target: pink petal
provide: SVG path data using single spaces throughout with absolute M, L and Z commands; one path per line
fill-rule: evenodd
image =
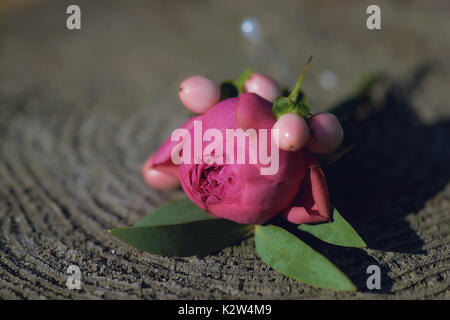
M 262 224 L 266 222 L 274 216 L 273 211 L 271 208 L 255 210 L 255 207 L 242 205 L 241 203 L 233 202 L 223 203 L 210 205 L 206 210 L 213 216 L 218 218 L 222 218 L 233 221 L 237 223 L 244 224 Z
M 290 222 L 297 224 L 318 222 L 325 221 L 331 221 L 331 209 L 326 181 L 324 174 L 317 161 L 311 154 L 307 153 L 307 167 L 306 174 L 302 183 L 298 194 L 291 206 L 292 207 L 283 212 L 283 216 Z
M 246 130 L 250 128 L 258 129 L 259 128 L 264 128 L 271 129 L 273 125 L 276 121 L 272 112 L 272 103 L 266 100 L 258 95 L 254 93 L 244 93 L 239 95 L 239 99 L 236 108 L 236 120 L 238 125 L 240 129 Z

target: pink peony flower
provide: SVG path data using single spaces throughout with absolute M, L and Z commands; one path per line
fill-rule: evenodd
M 213 154 L 214 157 L 223 157 L 223 164 L 201 162 L 188 164 L 182 163 L 177 166 L 172 162 L 171 154 L 178 141 L 172 141 L 169 137 L 153 156 L 153 167 L 173 174 L 177 168 L 180 181 L 183 189 L 189 198 L 201 208 L 213 216 L 245 224 L 262 224 L 279 214 L 291 222 L 298 224 L 330 220 L 330 205 L 325 177 L 315 158 L 303 148 L 295 152 L 279 150 L 278 172 L 271 175 L 262 175 L 260 168 L 268 167 L 259 160 L 255 163 L 238 164 L 236 160 L 231 164 L 225 161 L 230 150 L 225 150 L 222 155 Z M 189 119 L 181 128 L 187 129 L 194 137 L 194 121 L 201 120 L 204 131 L 210 128 L 218 129 L 223 135 L 225 145 L 226 129 L 266 129 L 268 133 L 267 137 L 268 153 L 272 151 L 270 131 L 276 120 L 272 113 L 272 103 L 253 93 L 245 93 L 236 98 L 230 98 L 219 103 L 203 114 Z M 245 145 L 234 143 L 234 158 L 237 154 L 239 149 L 243 147 L 247 161 L 250 153 L 248 139 Z M 203 142 L 202 152 L 209 143 Z M 194 157 L 194 148 L 190 148 Z

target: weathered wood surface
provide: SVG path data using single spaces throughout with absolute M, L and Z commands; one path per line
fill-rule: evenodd
M 448 247 L 450 196 L 450 132 L 448 91 L 450 55 L 448 5 L 446 1 L 383 6 L 383 31 L 371 32 L 365 28 L 365 6 L 359 1 L 340 6 L 332 1 L 320 7 L 314 2 L 231 2 L 194 2 L 185 3 L 161 1 L 79 1 L 82 11 L 82 31 L 67 31 L 65 27 L 65 1 L 50 1 L 4 16 L 0 23 L 0 298 L 12 299 L 61 298 L 92 299 L 256 298 L 281 299 L 316 298 L 449 298 L 449 254 Z M 252 238 L 212 255 L 186 258 L 166 258 L 136 251 L 106 233 L 107 228 L 130 225 L 155 207 L 181 194 L 157 192 L 146 187 L 140 176 L 140 165 L 188 114 L 177 100 L 177 84 L 189 74 L 205 74 L 217 80 L 234 78 L 247 64 L 280 77 L 280 73 L 239 36 L 238 21 L 249 15 L 258 17 L 266 30 L 266 37 L 296 73 L 311 52 L 316 58 L 305 85 L 317 110 L 324 109 L 350 92 L 362 73 L 386 69 L 398 77 L 405 89 L 411 72 L 425 60 L 441 63 L 414 92 L 395 90 L 387 96 L 384 115 L 375 115 L 367 124 L 368 137 L 363 144 L 337 165 L 328 168 L 327 173 L 334 202 L 370 245 L 368 250 L 345 249 L 315 244 L 353 279 L 360 291 L 353 294 L 316 289 L 289 279 L 272 270 L 256 257 Z M 375 292 L 366 289 L 366 266 L 378 264 L 382 270 L 382 290 Z M 340 77 L 337 89 L 328 91 L 321 89 L 317 81 L 318 72 L 331 68 Z M 82 271 L 82 290 L 67 290 L 67 266 L 77 264 Z

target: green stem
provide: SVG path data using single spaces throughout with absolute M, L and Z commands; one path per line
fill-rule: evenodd
M 243 88 L 246 80 L 250 77 L 253 72 L 253 71 L 250 67 L 246 67 L 243 72 L 235 82 L 234 82 L 236 86 L 238 89 L 239 93 L 241 93 L 243 92 Z
M 300 93 L 300 90 L 302 83 L 313 57 L 311 55 L 303 69 L 301 74 L 294 88 L 288 97 L 294 104 L 297 102 L 298 97 Z

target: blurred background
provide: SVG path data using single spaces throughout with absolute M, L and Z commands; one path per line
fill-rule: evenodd
M 129 1 L 1 0 L 0 5 L 0 257 L 0 297 L 7 298 L 303 298 L 388 298 L 393 296 L 416 298 L 448 298 L 449 167 L 450 6 L 450 1 L 233 1 Z M 109 228 L 130 225 L 157 206 L 181 193 L 157 192 L 146 187 L 140 176 L 140 167 L 147 157 L 189 115 L 178 100 L 178 84 L 192 74 L 204 75 L 218 82 L 236 78 L 246 66 L 272 76 L 285 86 L 292 86 L 310 54 L 315 56 L 303 86 L 315 111 L 329 109 L 352 94 L 366 76 L 378 72 L 386 72 L 402 95 L 382 93 L 388 112 L 374 117 L 367 125 L 368 143 L 347 158 L 346 166 L 329 169 L 330 187 L 335 190 L 335 199 L 370 246 L 363 252 L 329 250 L 329 256 L 361 287 L 358 293 L 336 293 L 312 288 L 288 279 L 270 270 L 254 254 L 251 240 L 224 250 L 214 256 L 171 259 L 141 253 L 111 238 L 105 231 Z M 364 292 L 365 264 L 381 264 L 385 273 L 382 292 Z M 253 43 L 243 36 L 240 23 L 251 16 L 260 23 L 263 44 Z M 83 273 L 83 290 L 71 291 L 65 287 L 67 265 L 78 264 Z M 68 30 L 66 9 L 71 3 L 81 7 L 81 30 Z M 381 30 L 368 30 L 366 8 L 375 3 L 381 8 Z

